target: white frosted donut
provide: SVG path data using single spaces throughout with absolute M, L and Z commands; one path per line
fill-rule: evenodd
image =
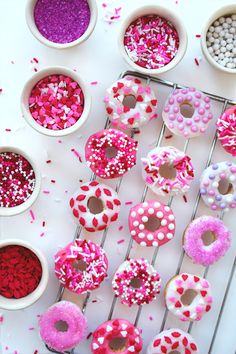
M 169 280 L 165 288 L 165 299 L 166 305 L 169 311 L 170 311 L 182 321 L 197 321 L 201 319 L 203 315 L 211 309 L 211 305 L 213 300 L 212 295 L 211 287 L 209 282 L 205 279 L 199 276 L 187 273 L 182 273 L 182 274 L 175 276 Z
M 114 83 L 111 87 L 107 89 L 106 94 L 104 100 L 107 113 L 110 120 L 114 126 L 122 129 L 131 128 L 139 128 L 147 123 L 152 119 L 156 117 L 156 112 L 157 100 L 154 92 L 151 87 L 143 84 L 142 81 L 137 78 L 127 76 L 127 77 L 121 79 Z M 129 97 L 132 98 L 134 102 L 134 107 L 132 108 L 124 104 L 125 102 L 124 100 Z
M 169 130 L 175 134 L 189 138 L 196 137 L 205 132 L 209 124 L 213 117 L 211 110 L 210 98 L 201 92 L 196 90 L 195 88 L 187 88 L 183 89 L 176 89 L 169 97 L 166 102 L 162 115 L 164 121 Z M 181 110 L 187 107 L 193 111 L 189 112 L 188 116 Z
M 152 191 L 158 195 L 164 196 L 168 194 L 173 194 L 186 193 L 190 187 L 190 183 L 194 177 L 194 170 L 191 161 L 190 157 L 183 152 L 171 146 L 165 147 L 157 147 L 149 152 L 146 158 L 142 158 L 142 170 L 143 178 L 147 186 L 152 189 Z
M 191 335 L 177 328 L 172 328 L 167 330 L 163 331 L 154 337 L 152 341 L 149 345 L 147 350 L 147 354 L 164 354 L 162 353 L 168 354 L 172 353 L 187 354 L 197 354 L 199 353 L 197 344 L 195 340 L 193 339 Z

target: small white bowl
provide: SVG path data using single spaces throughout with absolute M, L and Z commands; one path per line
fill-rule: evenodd
M 230 4 L 222 7 L 215 11 L 210 17 L 204 27 L 201 34 L 201 43 L 202 51 L 204 55 L 208 61 L 213 67 L 222 71 L 226 73 L 235 74 L 236 74 L 236 68 L 234 69 L 227 68 L 222 66 L 215 61 L 210 54 L 207 47 L 206 42 L 206 36 L 209 28 L 213 22 L 222 16 L 234 14 L 236 14 L 236 4 L 234 3 L 235 4 Z
M 45 291 L 48 281 L 49 273 L 48 268 L 47 261 L 43 254 L 39 250 L 35 248 L 27 242 L 17 239 L 8 239 L 6 240 L 0 241 L 0 248 L 12 245 L 17 245 L 22 246 L 31 250 L 38 258 L 41 264 L 42 268 L 42 276 L 40 281 L 37 287 L 33 292 L 26 296 L 19 299 L 12 299 L 6 298 L 0 295 L 0 308 L 8 310 L 17 310 L 25 308 L 31 305 L 37 301 Z
M 38 196 L 40 191 L 41 181 L 41 175 L 39 169 L 33 160 L 26 152 L 19 148 L 14 146 L 4 145 L 5 146 L 0 146 L 0 153 L 7 152 L 13 152 L 21 155 L 26 158 L 31 165 L 34 171 L 35 175 L 35 187 L 32 194 L 31 195 L 25 202 L 17 206 L 13 207 L 0 207 L 0 216 L 11 216 L 19 214 L 23 212 L 29 208 L 36 200 Z
M 91 17 L 90 18 L 90 22 L 88 27 L 82 36 L 80 37 L 76 40 L 68 43 L 64 43 L 62 44 L 53 42 L 44 37 L 39 31 L 35 23 L 34 18 L 34 8 L 37 1 L 38 0 L 28 0 L 26 7 L 26 21 L 29 28 L 32 34 L 42 43 L 47 46 L 58 49 L 64 49 L 72 47 L 80 44 L 89 38 L 89 37 L 92 33 L 95 27 L 97 20 L 97 8 L 96 1 L 94 0 L 87 0 L 90 10 Z
M 91 106 L 91 97 L 87 86 L 76 72 L 65 67 L 59 66 L 54 67 L 48 67 L 41 70 L 34 74 L 26 83 L 23 89 L 21 97 L 21 107 L 23 116 L 28 124 L 37 131 L 45 135 L 55 137 L 59 137 L 68 135 L 75 132 L 77 130 L 83 125 L 87 118 L 89 114 Z M 60 130 L 54 130 L 43 127 L 38 124 L 32 116 L 29 107 L 29 97 L 31 92 L 34 87 L 41 79 L 50 75 L 57 75 L 57 74 L 71 77 L 75 81 L 79 84 L 81 88 L 84 95 L 84 109 L 80 118 L 75 124 L 68 128 Z
M 162 6 L 156 5 L 150 5 L 148 6 L 140 7 L 129 15 L 124 21 L 118 38 L 118 44 L 121 54 L 127 63 L 129 65 L 135 70 L 147 75 L 154 75 L 163 73 L 168 71 L 174 68 L 182 59 L 186 51 L 188 39 L 187 38 L 187 33 L 183 23 L 179 17 L 173 11 Z M 179 47 L 176 55 L 171 62 L 164 66 L 160 68 L 156 69 L 150 69 L 144 68 L 134 63 L 130 58 L 125 48 L 123 41 L 126 30 L 131 23 L 140 17 L 141 17 L 146 15 L 158 15 L 170 21 L 174 26 L 178 33 L 179 37 Z

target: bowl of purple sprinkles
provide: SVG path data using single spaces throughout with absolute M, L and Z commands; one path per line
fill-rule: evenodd
M 97 6 L 95 0 L 28 0 L 26 8 L 26 21 L 31 32 L 40 42 L 50 47 L 61 49 L 68 48 L 82 43 L 91 35 L 95 27 L 97 20 Z

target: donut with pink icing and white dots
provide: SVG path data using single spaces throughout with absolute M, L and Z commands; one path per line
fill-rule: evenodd
M 211 105 L 210 98 L 201 92 L 196 90 L 195 88 L 185 88 L 183 89 L 176 89 L 169 97 L 166 102 L 162 115 L 164 121 L 167 127 L 172 133 L 189 138 L 196 137 L 205 132 L 209 124 L 213 117 L 211 110 Z
M 168 242 L 174 237 L 175 229 L 175 217 L 170 207 L 166 205 L 155 200 L 150 200 L 134 206 L 130 209 L 129 218 L 129 228 L 131 235 L 136 242 L 143 246 L 159 246 L 163 245 Z

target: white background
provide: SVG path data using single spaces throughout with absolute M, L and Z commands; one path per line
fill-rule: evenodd
M 63 51 L 54 50 L 41 45 L 31 34 L 26 26 L 24 13 L 25 0 L 0 0 L 0 86 L 3 90 L 0 99 L 0 144 L 11 143 L 22 147 L 33 156 L 40 166 L 43 178 L 40 196 L 32 208 L 37 219 L 32 223 L 29 211 L 19 216 L 1 219 L 0 239 L 15 238 L 27 240 L 43 251 L 48 260 L 50 271 L 50 280 L 46 291 L 40 300 L 28 309 L 12 312 L 2 311 L 4 318 L 0 328 L 0 351 L 5 354 L 33 354 L 36 349 L 39 354 L 48 353 L 38 335 L 38 316 L 54 303 L 58 287 L 58 283 L 53 272 L 53 256 L 59 248 L 64 246 L 73 238 L 76 226 L 70 214 L 68 203 L 70 196 L 78 187 L 80 179 L 87 181 L 90 177 L 90 170 L 73 155 L 71 148 L 77 149 L 84 159 L 84 144 L 90 134 L 103 128 L 106 118 L 102 100 L 106 89 L 127 67 L 120 56 L 117 46 L 117 39 L 120 23 L 109 25 L 102 20 L 102 0 L 98 1 L 99 17 L 96 29 L 88 41 L 79 47 Z M 33 66 L 29 61 L 34 57 L 39 59 L 38 69 L 51 65 L 63 65 L 76 70 L 87 82 L 98 81 L 98 85 L 90 87 L 93 103 L 92 111 L 87 122 L 81 130 L 72 136 L 63 139 L 61 144 L 55 139 L 40 135 L 25 124 L 20 112 L 20 94 L 25 81 L 33 74 Z M 180 15 L 188 30 L 189 41 L 186 55 L 180 64 L 172 71 L 161 76 L 170 80 L 236 99 L 236 82 L 234 77 L 222 73 L 210 67 L 202 56 L 199 39 L 195 37 L 201 30 L 208 17 L 222 2 L 206 0 L 166 0 L 165 4 Z M 107 252 L 110 264 L 109 271 L 110 278 L 102 284 L 101 288 L 92 294 L 91 299 L 98 299 L 97 303 L 89 303 L 86 313 L 89 321 L 89 331 L 93 331 L 96 327 L 107 319 L 113 295 L 110 282 L 116 268 L 123 260 L 129 239 L 127 224 L 127 216 L 130 206 L 123 204 L 127 201 L 139 202 L 143 189 L 141 174 L 140 157 L 145 155 L 153 146 L 157 139 L 161 124 L 161 118 L 150 123 L 138 137 L 140 148 L 136 167 L 124 177 L 120 192 L 120 197 L 123 203 L 119 221 L 110 227 L 104 248 Z M 159 330 L 164 310 L 163 292 L 164 284 L 175 273 L 181 250 L 181 235 L 190 220 L 192 207 L 198 191 L 199 177 L 206 161 L 210 143 L 214 133 L 214 123 L 207 134 L 190 142 L 188 153 L 192 157 L 196 170 L 196 178 L 188 197 L 188 203 L 184 203 L 181 197 L 175 198 L 172 206 L 177 218 L 177 229 L 175 239 L 160 249 L 155 266 L 162 276 L 163 284 L 161 293 L 157 300 L 143 308 L 139 324 L 143 331 L 144 345 L 143 354 L 148 343 Z M 228 254 L 210 269 L 208 277 L 212 284 L 215 301 L 212 310 L 199 323 L 194 324 L 192 333 L 198 342 L 202 354 L 207 354 L 211 337 L 235 254 L 235 238 Z M 236 277 L 234 277 L 228 301 L 222 319 L 212 354 L 234 354 L 236 346 L 235 329 L 236 298 Z M 117 6 L 122 5 L 122 18 L 129 11 L 148 2 L 135 0 L 118 0 L 112 2 Z M 118 305 L 113 316 L 123 316 L 133 321 L 137 308 L 129 309 L 123 305 Z M 150 247 L 146 250 L 134 244 L 132 256 L 139 257 L 144 254 L 150 261 L 154 250 Z M 193 265 L 190 260 L 185 259 L 182 270 L 196 273 L 202 276 L 204 269 Z M 234 160 L 218 145 L 213 157 L 214 162 L 227 159 Z M 225 222 L 236 237 L 235 212 L 231 211 L 225 218 Z M 177 326 L 184 329 L 186 326 L 169 314 L 166 327 Z M 159 99 L 160 113 L 168 90 L 155 88 Z M 90 354 L 89 341 L 85 340 L 75 353 Z M 163 144 L 173 144 L 177 147 L 184 148 L 181 137 L 169 140 L 164 139 Z M 83 233 L 83 236 L 99 243 L 102 235 Z M 201 203 L 198 215 L 209 212 Z M 200 62 L 199 68 L 194 62 L 195 56 Z M 118 239 L 125 239 L 124 243 L 117 245 Z M 44 194 L 42 190 L 49 190 L 51 194 Z M 219 111 L 214 110 L 216 119 L 219 115 Z M 48 159 L 52 160 L 52 164 L 45 164 Z M 155 198 L 151 192 L 147 198 Z M 5 128 L 10 128 L 12 132 L 6 132 Z M 56 183 L 52 184 L 50 179 L 55 179 Z M 45 219 L 46 227 L 41 226 Z M 45 236 L 39 237 L 44 230 Z M 122 231 L 118 230 L 120 226 L 124 227 Z M 115 185 L 114 181 L 107 184 Z M 153 320 L 148 319 L 151 314 Z

